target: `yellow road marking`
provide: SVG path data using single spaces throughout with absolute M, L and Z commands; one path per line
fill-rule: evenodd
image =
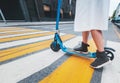
M 53 40 L 54 39 L 49 39 L 51 40 L 47 40 L 43 42 L 39 42 L 32 44 L 30 44 L 23 46 L 18 47 L 5 50 L 1 51 L 0 52 L 0 62 L 4 61 L 18 57 L 23 56 L 23 55 L 38 51 L 43 49 L 48 48 Z M 62 40 L 64 41 L 74 37 L 74 35 L 72 35 L 68 34 L 68 35 L 61 36 Z
M 8 33 L 0 33 L 0 36 L 11 35 Z
M 0 28 L 0 32 L 5 32 L 9 31 L 22 30 L 34 30 L 39 31 L 41 30 L 32 29 L 20 27 L 6 27 L 8 28 L 4 27 L 6 28 Z
M 59 67 L 51 74 L 47 77 L 38 83 L 90 83 L 91 78 L 94 71 L 93 69 L 89 67 L 90 64 L 92 60 L 90 59 L 91 60 L 83 58 L 81 58 L 76 56 L 72 56 L 67 60 Z
M 75 56 L 74 55 L 69 58 L 60 66 L 54 71 L 49 75 L 42 80 L 38 82 L 41 83 L 90 83 L 94 70 L 94 68 L 93 70 L 90 66 L 91 62 L 93 62 L 93 59 L 89 59 L 81 57 Z M 90 45 L 91 46 L 94 45 L 92 40 L 89 41 Z M 93 50 L 93 47 L 92 50 L 91 49 L 91 47 L 89 49 L 89 50 L 94 51 L 95 49 L 96 51 L 96 46 Z
M 6 28 L 0 28 L 0 32 L 8 31 L 19 30 L 25 29 L 25 28 L 13 27 L 6 27 L 8 28 L 4 27 Z
M 33 32 L 38 32 L 38 30 L 29 30 L 27 31 L 16 31 L 3 33 L 0 33 L 0 36 L 5 36 L 9 35 L 20 34 Z M 39 31 L 40 33 L 40 30 Z
M 0 38 L 0 42 L 4 42 L 11 41 L 24 39 L 28 38 L 32 38 L 42 36 L 54 34 L 54 32 L 44 32 L 46 33 L 35 34 L 22 36 L 11 37 L 9 38 Z
M 8 32 L 6 33 L 12 34 L 16 34 L 27 33 L 34 32 L 38 32 L 38 30 L 32 30 L 30 31 L 26 31 L 14 32 Z M 39 32 L 40 32 L 40 31 L 39 30 Z
M 97 47 L 96 46 L 93 40 L 94 39 L 90 39 L 88 42 L 88 43 L 90 46 L 88 48 L 89 52 L 96 52 Z
M 7 31 L 2 31 L 2 33 L 11 33 L 14 32 L 12 33 L 16 32 L 20 32 L 33 31 L 40 31 L 42 30 L 30 29 L 25 29 L 21 30 L 17 30 Z

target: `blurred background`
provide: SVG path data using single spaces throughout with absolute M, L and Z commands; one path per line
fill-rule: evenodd
M 9 0 L 0 0 L 0 21 L 6 20 L 9 21 L 24 21 L 31 22 L 48 21 L 55 21 L 57 9 L 57 1 L 59 0 L 11 0 L 13 1 Z M 61 13 L 60 18 L 61 16 L 61 20 L 67 21 L 74 20 L 75 12 L 76 0 L 62 0 Z M 110 15 L 109 19 L 113 22 L 120 22 L 120 0 L 110 0 L 111 4 L 110 2 L 110 12 L 109 17 Z
M 2 12 L 2 13 L 7 21 L 14 21 L 12 20 L 19 21 L 31 21 L 29 22 L 36 21 L 50 21 L 55 20 L 56 16 L 57 6 L 57 1 L 59 0 L 11 0 L 13 1 L 9 0 L 0 0 L 0 8 Z M 75 6 L 76 0 L 62 0 L 61 13 L 61 20 L 73 20 L 75 13 Z M 0 18 L 2 21 L 2 14 Z

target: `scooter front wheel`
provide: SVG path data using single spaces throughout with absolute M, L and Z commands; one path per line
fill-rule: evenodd
M 53 41 L 50 46 L 50 47 L 54 52 L 58 52 L 60 49 L 60 45 L 55 41 Z

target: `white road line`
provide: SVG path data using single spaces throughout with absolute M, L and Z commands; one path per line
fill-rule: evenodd
M 33 38 L 22 40 L 15 41 L 2 43 L 0 45 L 0 49 L 8 48 L 11 47 L 25 44 L 36 42 L 46 40 L 52 38 L 54 38 L 54 35 L 48 35 L 50 36 L 45 36 L 34 38 Z M 61 36 L 66 34 L 61 33 Z
M 58 52 L 54 52 L 50 49 L 37 53 L 31 55 L 33 56 L 29 56 L 13 61 L 6 64 L 0 65 L 0 83 L 15 83 L 35 73 L 48 66 L 58 59 L 62 56 L 64 55 L 64 51 L 63 53 L 61 50 Z M 72 47 L 78 43 L 78 41 L 80 41 L 79 37 L 75 37 L 77 38 L 74 38 L 64 43 L 64 44 L 68 45 Z
M 59 29 L 60 31 L 69 30 L 71 29 L 68 28 L 63 28 Z M 54 31 L 56 29 L 50 29 Z
M 115 57 L 111 64 L 106 65 L 103 70 L 102 76 L 102 80 L 101 83 L 120 83 L 120 43 L 117 42 L 107 41 L 107 47 L 110 47 L 115 49 L 116 51 L 114 55 Z
M 0 38 L 7 38 L 11 37 L 20 36 L 28 35 L 41 33 L 50 32 L 48 31 L 37 31 L 39 32 L 34 32 L 26 33 L 16 34 L 4 36 L 0 36 Z
M 55 29 L 55 25 L 51 25 L 49 28 L 49 26 L 43 27 L 45 26 L 32 26 L 32 27 L 37 28 L 35 27 L 40 27 L 45 29 L 49 29 L 54 31 Z M 63 27 L 62 24 L 59 28 L 59 30 L 67 30 L 68 29 L 69 31 L 68 25 L 67 27 Z M 31 26 L 30 26 L 30 27 L 31 27 Z

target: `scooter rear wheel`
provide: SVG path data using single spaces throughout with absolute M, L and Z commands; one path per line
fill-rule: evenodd
M 111 61 L 114 59 L 114 55 L 111 51 L 107 50 L 104 51 L 106 52 L 108 59 L 109 57 Z
M 50 47 L 54 52 L 58 52 L 60 49 L 60 45 L 55 41 L 53 41 L 50 46 Z

